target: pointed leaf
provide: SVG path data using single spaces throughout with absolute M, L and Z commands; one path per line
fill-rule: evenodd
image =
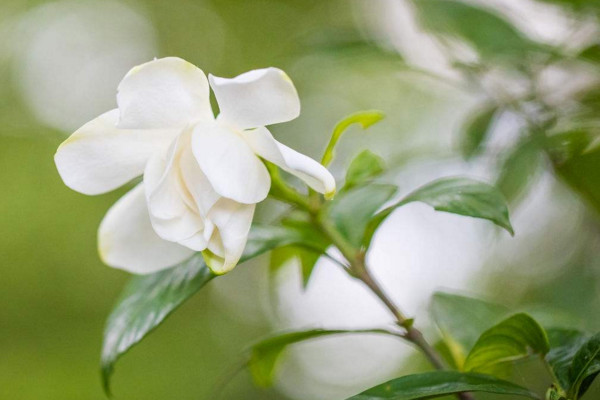
M 302 275 L 303 287 L 307 287 L 317 262 L 322 254 L 299 246 L 286 246 L 288 247 L 283 247 L 273 250 L 271 254 L 270 265 L 270 271 L 273 273 L 277 272 L 281 267 L 291 260 L 298 260 L 300 265 Z
M 548 339 L 544 330 L 533 318 L 524 313 L 519 313 L 508 318 L 484 332 L 477 341 L 467 357 L 464 367 L 466 371 L 493 373 L 504 372 L 504 367 L 509 366 L 511 362 L 524 358 L 532 354 L 545 355 L 549 350 Z
M 375 232 L 383 221 L 397 208 L 410 202 L 419 201 L 431 205 L 435 210 L 490 220 L 497 225 L 504 228 L 513 236 L 514 232 L 510 222 L 508 209 L 505 198 L 497 188 L 482 182 L 468 178 L 454 177 L 449 177 L 437 180 L 423 186 L 410 194 L 399 202 L 382 210 L 372 217 L 366 227 L 363 237 L 363 245 L 368 248 Z
M 518 396 L 539 399 L 537 395 L 527 389 L 492 376 L 472 373 L 463 373 L 455 371 L 436 371 L 405 376 L 391 380 L 352 397 L 346 400 L 407 400 L 430 399 L 463 392 L 484 392 L 512 396 Z
M 211 280 L 215 277 L 205 264 L 201 255 L 197 254 L 173 268 L 148 275 L 136 276 L 131 279 L 110 315 L 105 328 L 103 342 L 101 358 L 103 384 L 106 392 L 110 393 L 110 377 L 114 369 L 114 365 L 118 358 L 139 342 L 162 322 L 169 314 Z
M 512 235 L 514 232 L 510 223 L 508 209 L 504 197 L 495 187 L 479 181 L 466 178 L 451 178 L 439 179 L 424 186 L 411 193 L 396 206 L 400 206 L 411 202 L 418 201 L 431 205 L 435 210 L 490 220 L 505 229 Z
M 303 280 L 303 287 L 305 288 L 307 287 L 315 267 L 317 262 L 321 255 L 317 253 L 300 249 L 298 256 L 300 260 L 302 276 Z

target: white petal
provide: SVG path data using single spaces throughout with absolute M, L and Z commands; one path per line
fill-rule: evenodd
M 204 72 L 192 64 L 174 56 L 151 61 L 131 69 L 118 86 L 117 101 L 120 113 L 119 127 L 141 129 L 154 128 L 181 128 L 195 121 L 213 119 L 209 98 L 209 86 Z
M 183 183 L 179 163 L 181 152 L 189 151 L 189 138 L 180 136 L 171 146 L 166 154 L 153 156 L 149 161 L 144 174 L 144 182 L 150 217 L 153 226 L 157 234 L 163 239 L 175 242 L 180 242 L 202 231 L 204 226 L 203 220 L 189 192 Z
M 120 199 L 111 207 L 100 225 L 98 238 L 100 256 L 107 265 L 138 274 L 150 274 L 175 265 L 190 257 L 194 252 L 183 246 L 166 241 L 157 236 L 151 225 L 146 204 L 143 185 L 138 185 Z
M 79 129 L 60 145 L 54 157 L 58 171 L 66 185 L 74 190 L 88 195 L 101 194 L 115 189 L 142 174 L 146 163 L 152 154 L 164 150 L 178 133 L 174 130 L 128 130 L 116 128 L 119 112 L 115 109 L 104 114 L 89 122 Z
M 228 199 L 220 199 L 211 210 L 209 214 L 209 219 L 216 225 L 217 229 L 213 234 L 209 248 L 210 250 L 204 250 L 203 255 L 207 264 L 212 271 L 217 274 L 223 274 L 228 272 L 236 266 L 242 254 L 246 244 L 255 208 L 255 204 L 241 204 Z M 222 248 L 224 255 L 219 256 L 217 248 Z
M 180 161 L 181 175 L 186 186 L 194 200 L 197 207 L 201 215 L 206 216 L 211 208 L 221 196 L 214 190 L 208 179 L 201 169 L 190 148 L 182 153 Z M 207 237 L 211 237 L 209 233 Z
M 217 124 L 200 124 L 194 130 L 192 137 L 192 147 L 195 158 L 216 192 L 222 196 L 246 204 L 251 204 L 259 202 L 265 199 L 270 189 L 270 177 L 266 168 L 243 138 L 236 133 Z
M 198 232 L 189 238 L 179 241 L 178 243 L 192 250 L 197 251 L 202 251 L 206 249 L 208 242 L 204 237 L 203 232 Z
M 275 68 L 267 68 L 247 72 L 231 79 L 217 77 L 209 75 L 210 84 L 215 94 L 220 110 L 220 118 L 243 129 L 268 125 L 288 121 L 296 118 L 300 112 L 300 103 L 297 92 L 291 80 L 282 70 Z
M 257 155 L 275 164 L 284 170 L 296 176 L 301 179 L 313 189 L 330 197 L 335 193 L 336 187 L 335 179 L 331 174 L 323 165 L 312 159 L 290 148 L 275 140 L 267 128 L 262 127 L 257 129 L 244 131 L 242 134 L 247 142 L 252 148 Z

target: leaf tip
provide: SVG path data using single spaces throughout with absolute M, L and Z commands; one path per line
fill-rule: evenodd
M 360 119 L 360 123 L 364 130 L 385 118 L 385 113 L 379 110 L 370 110 L 364 112 L 363 115 L 366 118 Z
M 515 236 L 515 232 L 514 229 L 510 223 L 510 222 L 506 224 L 503 227 L 508 231 L 512 238 L 513 237 Z
M 112 366 L 108 365 L 103 365 L 101 368 L 101 374 L 102 388 L 105 395 L 109 399 L 113 397 L 110 385 L 110 379 L 112 372 Z

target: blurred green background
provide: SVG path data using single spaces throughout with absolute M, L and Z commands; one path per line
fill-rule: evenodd
M 127 188 L 90 199 L 63 186 L 52 161 L 57 146 L 77 127 L 114 106 L 116 85 L 129 68 L 154 57 L 179 56 L 216 75 L 230 77 L 254 68 L 276 66 L 286 70 L 298 87 L 303 109 L 300 119 L 272 129 L 279 140 L 318 159 L 336 120 L 361 109 L 382 109 L 388 118 L 365 135 L 353 130 L 341 145 L 332 170 L 340 178 L 351 157 L 365 146 L 382 155 L 391 167 L 387 178 L 409 190 L 430 175 L 465 173 L 498 182 L 510 199 L 518 235 L 512 240 L 495 238 L 470 279 L 461 288 L 514 307 L 527 307 L 590 330 L 599 330 L 600 264 L 599 260 L 600 158 L 596 138 L 600 127 L 598 7 L 593 1 L 568 2 L 494 1 L 478 9 L 459 2 L 426 0 L 415 3 L 404 1 L 291 0 L 60 1 L 2 0 L 0 10 L 0 399 L 103 399 L 99 376 L 99 355 L 104 322 L 128 275 L 102 265 L 96 253 L 96 230 L 106 210 Z M 247 343 L 273 330 L 272 310 L 264 290 L 268 256 L 241 267 L 200 293 L 118 364 L 113 382 L 116 399 L 213 399 L 212 387 L 237 360 Z M 223 392 L 224 399 L 285 398 L 285 391 L 255 389 L 244 372 Z M 525 372 L 518 383 L 537 385 L 539 372 Z M 259 218 L 270 219 L 276 206 L 268 202 L 259 211 Z M 292 390 L 287 395 L 310 399 L 321 396 Z M 491 118 L 479 118 L 481 110 L 492 110 Z M 483 128 L 472 127 L 475 118 Z

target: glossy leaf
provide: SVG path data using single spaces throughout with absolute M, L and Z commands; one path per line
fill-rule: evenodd
M 505 367 L 510 366 L 510 363 L 533 354 L 545 355 L 549 350 L 548 339 L 544 330 L 533 318 L 526 314 L 520 313 L 508 318 L 484 332 L 477 341 L 467 357 L 464 367 L 466 371 L 480 372 L 497 374 L 503 372 Z
M 572 385 L 568 393 L 575 399 L 580 398 L 587 390 L 597 375 L 600 374 L 600 332 L 585 342 L 578 350 L 573 359 L 570 370 L 570 378 Z
M 514 234 L 510 223 L 506 201 L 500 192 L 494 187 L 479 181 L 466 178 L 451 177 L 437 180 L 422 187 L 413 192 L 399 202 L 380 211 L 370 219 L 364 230 L 362 242 L 363 246 L 368 248 L 373 237 L 380 224 L 397 208 L 410 202 L 419 201 L 431 205 L 437 210 L 489 220 L 506 229 L 509 233 Z
M 109 382 L 116 360 L 139 342 L 179 306 L 215 277 L 206 266 L 199 253 L 175 267 L 149 275 L 136 276 L 131 279 L 110 315 L 105 328 L 101 359 L 103 383 L 106 391 L 109 392 Z M 248 242 L 240 262 L 246 261 L 267 251 L 278 247 L 307 242 L 304 233 L 294 229 L 255 225 L 251 230 Z
M 352 161 L 346 173 L 346 178 L 343 190 L 347 190 L 353 187 L 366 182 L 383 172 L 385 167 L 382 159 L 378 156 L 368 150 L 365 150 L 358 154 Z
M 449 293 L 437 292 L 433 296 L 430 308 L 431 315 L 442 335 L 442 338 L 458 369 L 462 369 L 468 353 L 482 333 L 497 323 L 508 314 L 508 309 L 502 306 L 473 298 Z
M 352 124 L 360 124 L 364 130 L 365 129 L 385 118 L 383 112 L 375 110 L 369 110 L 367 111 L 361 111 L 350 115 L 337 123 L 334 129 L 330 140 L 323 155 L 321 162 L 324 166 L 329 166 L 335 155 L 335 148 L 339 140 L 344 133 Z
M 497 105 L 491 104 L 477 110 L 468 120 L 463 130 L 461 140 L 461 151 L 464 157 L 468 159 L 480 153 L 482 149 L 482 143 L 487 137 L 491 129 L 492 123 L 498 110 Z
M 487 375 L 472 373 L 464 373 L 456 371 L 436 371 L 418 374 L 409 375 L 394 379 L 365 391 L 346 400 L 407 400 L 430 399 L 463 392 L 484 392 L 512 396 L 520 396 L 535 399 L 539 398 L 536 394 L 515 384 Z
M 345 334 L 384 334 L 389 335 L 393 333 L 380 329 L 354 330 L 330 330 L 314 329 L 316 330 L 299 331 L 286 333 L 268 338 L 257 343 L 251 346 L 248 366 L 256 384 L 260 386 L 266 387 L 271 385 L 273 381 L 276 367 L 283 351 L 289 346 L 301 342 L 326 336 Z
M 216 276 L 209 270 L 200 254 L 197 254 L 173 268 L 148 275 L 136 276 L 131 279 L 110 315 L 105 328 L 103 342 L 101 358 L 103 384 L 106 392 L 110 392 L 110 377 L 114 369 L 114 365 L 118 358 L 139 342 L 162 322 L 172 312 L 180 305 Z
M 507 230 L 510 234 L 514 234 L 509 218 L 508 209 L 504 198 L 498 189 L 485 183 L 467 178 L 443 178 L 430 183 L 416 190 L 403 199 L 398 205 L 399 206 L 416 201 L 423 202 L 432 206 L 436 210 L 472 217 L 486 219 L 491 221 Z
M 395 186 L 391 185 L 377 184 L 364 185 L 338 195 L 335 200 L 329 203 L 326 213 L 328 217 L 332 219 L 340 232 L 347 240 L 357 248 L 361 246 L 364 240 L 368 226 L 375 213 L 388 201 L 393 197 L 397 190 Z
M 571 370 L 571 365 L 575 356 L 580 348 L 587 342 L 589 336 L 577 330 L 553 328 L 547 330 L 548 337 L 550 346 L 550 350 L 546 356 L 546 360 L 552 369 L 555 376 L 562 391 L 566 393 L 572 387 Z

